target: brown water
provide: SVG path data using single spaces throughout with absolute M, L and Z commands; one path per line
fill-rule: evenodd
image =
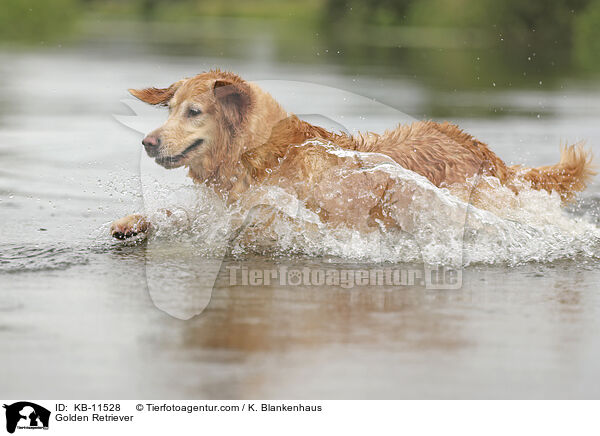
M 0 55 L 0 216 L 3 222 L 0 231 L 0 392 L 6 397 L 41 398 L 488 398 L 598 398 L 600 358 L 600 264 L 593 238 L 588 252 L 581 248 L 555 259 L 551 253 L 540 253 L 541 260 L 468 265 L 463 271 L 460 290 L 431 290 L 419 285 L 393 286 L 231 286 L 228 267 L 237 266 L 266 270 L 280 267 L 349 270 L 386 267 L 419 269 L 420 265 L 352 261 L 325 257 L 265 257 L 250 254 L 224 260 L 208 306 L 198 317 L 183 322 L 157 309 L 148 288 L 159 283 L 162 298 L 169 297 L 171 277 L 179 287 L 204 281 L 201 271 L 176 269 L 186 258 L 185 250 L 173 252 L 168 263 L 153 264 L 157 240 L 129 245 L 109 240 L 107 222 L 142 208 L 140 134 L 124 127 L 111 116 L 129 111 L 119 102 L 128 87 L 161 84 L 215 66 L 230 68 L 251 79 L 302 80 L 396 102 L 398 110 L 420 117 L 432 96 L 429 89 L 406 77 L 369 80 L 369 75 L 349 76 L 330 65 L 315 73 L 313 68 L 265 61 L 255 62 L 152 56 L 127 57 L 73 50 Z M 485 93 L 437 92 L 435 99 L 474 108 L 502 107 L 515 115 L 498 118 L 490 114 L 452 120 L 487 142 L 506 161 L 538 165 L 556 162 L 559 140 L 587 139 L 594 150 L 600 142 L 600 95 L 595 88 L 576 84 L 562 90 Z M 573 209 L 572 216 L 584 214 L 598 227 L 599 187 L 595 182 Z M 163 276 L 159 282 L 147 278 L 159 268 Z M 390 119 L 381 118 L 379 128 L 389 127 Z M 539 110 L 540 116 L 519 116 Z M 305 96 L 318 102 L 319 94 Z

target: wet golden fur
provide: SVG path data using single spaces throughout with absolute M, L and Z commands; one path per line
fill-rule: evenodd
M 350 173 L 373 165 L 372 161 L 367 164 L 358 156 L 343 156 L 328 152 L 325 147 L 305 142 L 315 138 L 343 149 L 380 154 L 380 163 L 391 158 L 403 167 L 422 175 L 439 187 L 459 187 L 476 175 L 492 176 L 517 194 L 524 186 L 558 193 L 565 202 L 583 189 L 594 174 L 591 154 L 579 144 L 563 147 L 559 164 L 537 168 L 508 166 L 485 144 L 448 122 L 421 121 L 399 126 L 382 134 L 367 133 L 351 136 L 341 133 L 334 133 L 308 123 L 287 112 L 268 94 L 255 85 L 232 73 L 215 70 L 187 79 L 183 79 L 166 88 L 149 88 L 129 91 L 137 98 L 150 104 L 169 106 L 169 117 L 165 124 L 148 135 L 160 139 L 160 150 L 152 153 L 158 163 L 168 168 L 186 166 L 195 182 L 208 184 L 230 203 L 241 199 L 258 186 L 277 185 L 293 193 L 324 220 L 333 224 L 342 223 L 362 229 L 376 221 L 398 226 L 397 219 L 390 218 L 389 205 L 400 201 L 394 188 L 397 182 L 382 172 L 355 174 Z M 126 236 L 147 230 L 147 224 L 138 214 L 115 222 L 112 229 L 113 236 Z M 326 192 L 329 188 L 335 190 L 336 195 Z

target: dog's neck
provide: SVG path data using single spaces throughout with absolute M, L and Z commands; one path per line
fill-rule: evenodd
M 207 167 L 190 165 L 188 175 L 197 183 L 205 184 L 214 190 L 217 194 L 230 202 L 236 201 L 239 196 L 249 188 L 252 183 L 252 179 L 251 175 L 244 167 L 241 163 L 234 165 L 230 162 L 224 162 L 213 163 L 212 167 L 207 165 Z

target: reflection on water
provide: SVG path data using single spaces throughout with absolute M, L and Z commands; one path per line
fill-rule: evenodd
M 298 287 L 293 289 L 217 287 L 209 308 L 200 318 L 181 325 L 177 342 L 184 350 L 201 352 L 194 360 L 200 367 L 211 366 L 212 359 L 228 361 L 231 366 L 245 369 L 234 384 L 225 379 L 210 380 L 219 387 L 209 395 L 216 397 L 227 396 L 231 389 L 241 389 L 233 395 L 244 397 L 256 395 L 300 397 L 314 395 L 337 398 L 352 395 L 364 397 L 497 397 L 598 395 L 579 383 L 595 376 L 596 371 L 585 362 L 599 357 L 593 334 L 585 332 L 590 307 L 598 299 L 581 297 L 591 287 L 582 280 L 549 280 L 537 272 L 539 282 L 550 287 L 526 293 L 513 291 L 517 281 L 537 273 L 524 271 L 513 274 L 521 278 L 503 284 L 498 279 L 501 271 L 488 270 L 468 272 L 470 282 L 460 291 L 429 291 L 413 287 L 398 289 L 364 288 L 352 290 L 321 289 Z M 197 388 L 203 389 L 212 382 L 199 379 Z M 577 361 L 577 371 L 569 370 L 569 359 Z M 249 264 L 264 268 L 264 262 L 254 261 Z M 579 348 L 585 342 L 591 349 Z
M 415 348 L 442 347 L 454 348 L 464 344 L 457 331 L 452 327 L 440 329 L 429 309 L 433 305 L 456 298 L 454 292 L 440 293 L 428 291 L 423 287 L 355 286 L 347 290 L 339 286 L 307 286 L 303 284 L 282 286 L 278 280 L 267 286 L 243 286 L 238 276 L 238 286 L 231 286 L 231 269 L 243 267 L 255 271 L 271 271 L 286 268 L 292 271 L 308 268 L 323 268 L 323 264 L 318 261 L 281 261 L 276 264 L 266 259 L 251 259 L 245 262 L 230 261 L 224 264 L 214 289 L 212 298 L 204 316 L 184 331 L 183 341 L 186 346 L 194 347 L 223 348 L 239 351 L 283 351 L 299 347 L 318 348 L 333 344 L 347 344 L 374 346 L 378 343 L 406 342 Z M 356 264 L 331 265 L 337 270 L 350 271 L 361 270 L 369 265 Z
M 205 311 L 189 321 L 174 319 L 155 307 L 148 285 L 149 243 L 119 243 L 108 238 L 108 222 L 144 207 L 140 180 L 141 136 L 117 123 L 110 114 L 129 112 L 119 101 L 130 86 L 162 84 L 219 65 L 253 79 L 271 78 L 310 81 L 381 99 L 418 118 L 431 115 L 431 102 L 438 99 L 443 107 L 474 108 L 444 114 L 478 115 L 452 119 L 486 142 L 508 162 L 541 165 L 556 162 L 560 140 L 586 139 L 598 155 L 600 106 L 597 89 L 573 86 L 559 91 L 535 90 L 516 92 L 436 92 L 407 76 L 382 78 L 374 68 L 370 75 L 348 76 L 327 63 L 316 74 L 314 68 L 275 62 L 271 56 L 256 62 L 209 58 L 166 57 L 144 54 L 135 57 L 61 50 L 34 54 L 0 53 L 0 118 L 0 327 L 1 369 L 0 392 L 12 397 L 143 398 L 349 398 L 598 397 L 600 298 L 597 291 L 600 267 L 597 256 L 577 256 L 545 263 L 466 267 L 461 290 L 434 291 L 420 286 L 250 286 L 230 285 L 228 267 L 239 262 L 251 269 L 340 267 L 339 259 L 250 256 L 225 260 Z M 596 182 L 571 209 L 574 215 L 587 215 L 597 227 L 599 192 Z M 164 270 L 162 297 L 169 300 L 169 272 L 186 261 L 183 252 L 169 253 L 170 270 Z M 196 270 L 188 275 L 171 276 L 191 287 L 203 280 Z M 494 117 L 490 106 L 515 109 L 511 117 Z M 340 265 L 352 270 L 381 266 L 347 262 Z M 374 127 L 381 131 L 395 121 L 385 117 Z M 306 101 L 319 101 L 319 95 L 310 94 Z M 523 117 L 538 112 L 543 116 Z
M 3 363 L 3 392 L 25 395 L 60 392 L 68 396 L 104 396 L 190 398 L 414 398 L 597 397 L 597 364 L 600 348 L 597 338 L 599 301 L 596 290 L 598 264 L 574 266 L 572 262 L 517 267 L 509 270 L 501 266 L 466 269 L 462 289 L 453 291 L 431 291 L 419 286 L 356 286 L 352 288 L 307 286 L 231 286 L 229 267 L 239 265 L 256 270 L 332 267 L 318 260 L 251 258 L 228 260 L 223 266 L 207 309 L 199 316 L 186 322 L 171 318 L 153 307 L 144 281 L 145 245 L 137 245 L 104 250 L 89 264 L 58 272 L 30 273 L 15 281 L 13 276 L 0 276 L 2 290 L 0 337 L 6 353 Z M 40 383 L 33 387 L 20 375 L 35 370 Z M 342 264 L 335 267 L 355 270 L 369 268 L 361 264 Z

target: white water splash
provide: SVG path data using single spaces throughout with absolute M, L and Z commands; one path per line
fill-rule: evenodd
M 512 265 L 527 262 L 549 262 L 559 259 L 580 256 L 595 258 L 600 257 L 600 230 L 585 217 L 572 216 L 563 210 L 559 196 L 524 188 L 517 197 L 512 191 L 499 185 L 497 179 L 487 178 L 479 182 L 494 186 L 488 210 L 480 209 L 453 195 L 448 189 L 439 189 L 423 177 L 391 161 L 382 162 L 378 155 L 378 162 L 368 171 L 385 171 L 413 198 L 409 207 L 394 211 L 394 216 L 404 230 L 375 231 L 367 233 L 344 227 L 333 228 L 324 223 L 292 195 L 277 186 L 268 187 L 260 203 L 269 205 L 296 220 L 281 220 L 275 223 L 268 237 L 261 241 L 261 233 L 254 233 L 252 242 L 235 240 L 232 249 L 237 254 L 255 252 L 283 255 L 298 254 L 313 256 L 329 256 L 371 262 L 416 262 L 461 266 L 477 263 Z M 226 251 L 229 240 L 235 230 L 232 226 L 232 218 L 240 211 L 234 207 L 229 208 L 208 188 L 190 184 L 165 183 L 150 177 L 153 182 L 144 184 L 144 195 L 148 214 L 156 223 L 157 231 L 150 237 L 154 242 L 177 239 L 195 244 L 197 252 L 207 256 L 220 256 Z M 360 153 L 362 162 L 369 162 L 370 153 Z M 163 211 L 164 207 L 175 213 L 168 218 Z M 310 224 L 310 229 L 299 227 L 297 222 Z M 342 150 L 346 155 L 359 154 L 351 151 Z

